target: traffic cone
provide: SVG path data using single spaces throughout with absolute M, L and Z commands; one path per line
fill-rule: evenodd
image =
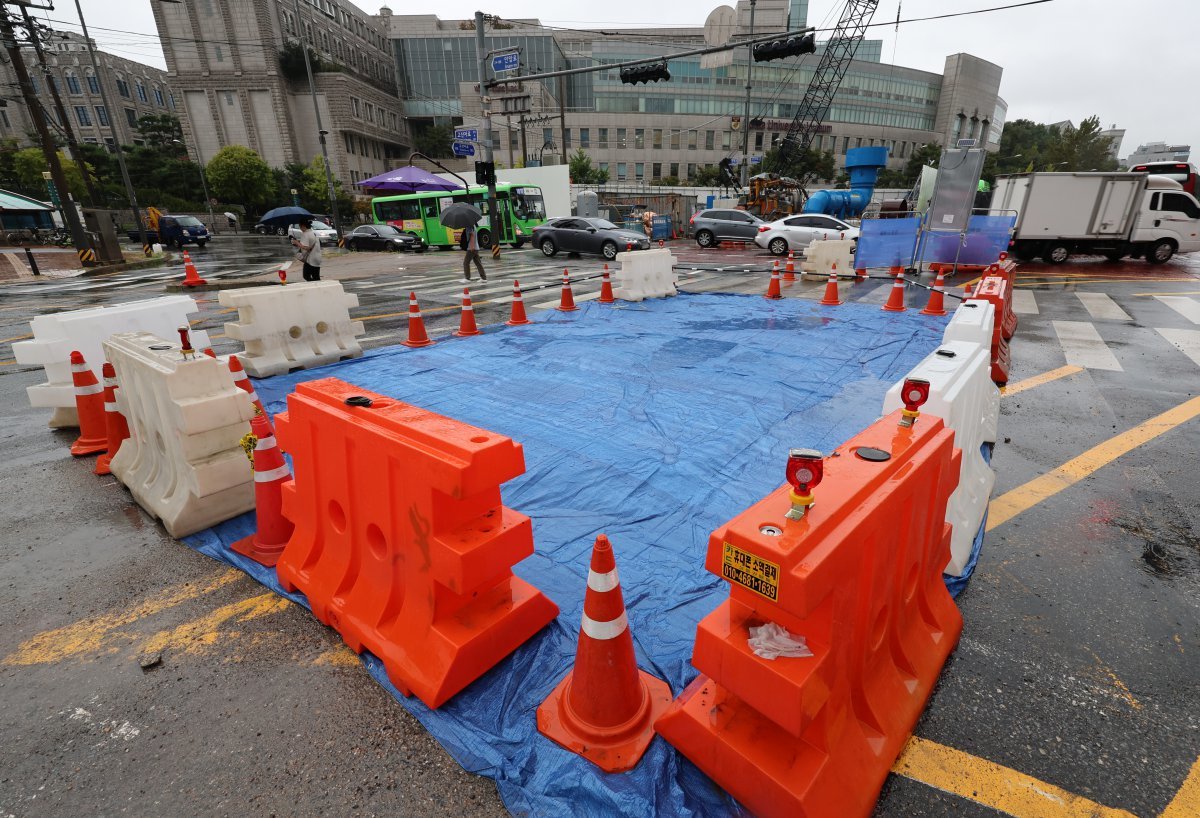
M 796 279 L 794 268 L 794 251 L 789 251 L 782 279 L 784 281 L 795 281 Z
M 568 271 L 564 268 L 560 304 L 556 309 L 559 311 L 577 311 L 578 309 L 574 302 Z
M 610 276 L 607 263 L 604 266 L 601 293 L 598 302 L 608 304 L 615 302 Z
M 265 409 L 258 396 L 248 376 L 245 372 L 239 358 L 235 355 L 230 355 L 228 361 L 228 366 L 232 374 L 235 385 L 247 393 L 256 409 L 261 413 L 265 413 Z
M 270 424 L 265 415 L 260 413 L 251 419 L 251 430 L 256 439 L 253 456 L 255 491 L 256 532 L 232 544 L 232 550 L 266 566 L 275 566 L 293 531 L 294 524 L 282 515 L 282 484 L 290 480 L 292 475 L 279 449 Z
M 597 537 L 592 554 L 582 621 L 574 667 L 536 711 L 539 732 L 611 774 L 634 768 L 654 737 L 653 723 L 672 701 L 668 683 L 638 669 L 613 553 L 608 538 L 602 534 Z
M 843 304 L 839 297 L 836 262 L 832 265 L 831 272 L 826 287 L 823 299 L 819 303 L 822 305 L 828 305 L 835 306 Z
M 461 311 L 460 327 L 453 335 L 463 337 L 476 335 L 480 334 L 476 324 L 473 307 L 468 288 L 464 287 Z
M 768 290 L 764 296 L 769 299 L 778 299 L 782 298 L 780 279 L 779 262 L 775 261 Z
M 217 358 L 215 351 L 211 347 L 207 347 L 202 350 L 203 354 L 211 358 Z
M 111 363 L 105 362 L 102 367 L 104 408 L 107 440 L 106 451 L 99 456 L 94 471 L 98 475 L 111 474 L 110 463 L 124 440 L 130 437 L 127 421 L 117 407 L 115 394 L 117 387 L 115 371 Z
M 407 340 L 401 342 L 404 346 L 413 347 L 423 347 L 435 343 L 428 337 L 415 293 L 410 291 L 409 314 L 408 318 L 409 332 Z
M 189 287 L 205 285 L 207 282 L 200 277 L 187 251 L 185 249 L 182 253 L 184 262 L 185 278 L 181 285 Z
M 512 305 L 510 318 L 505 324 L 512 326 L 523 325 L 531 323 L 526 316 L 522 294 L 518 281 L 514 279 Z
M 855 271 L 855 276 L 854 283 L 856 284 L 862 281 L 866 281 L 868 277 L 867 268 L 857 268 Z
M 82 354 L 77 351 L 71 351 L 70 358 L 77 413 L 78 413 L 80 434 L 69 449 L 74 456 L 83 456 L 106 451 L 108 443 L 104 406 L 103 388 L 97 380 L 93 371 L 87 365 Z
M 905 284 L 903 276 L 903 272 L 901 268 L 894 267 L 890 269 L 894 272 L 895 278 L 887 303 L 881 308 L 885 311 L 894 312 L 902 312 L 907 310 L 904 304 L 904 296 Z
M 945 316 L 947 312 L 944 307 L 944 278 L 943 273 L 939 270 L 936 276 L 933 289 L 931 291 L 929 301 L 926 307 L 919 313 L 923 315 L 928 315 Z

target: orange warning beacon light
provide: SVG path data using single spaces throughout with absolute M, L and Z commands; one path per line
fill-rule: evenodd
M 185 326 L 181 326 L 176 329 L 180 337 L 181 349 L 180 351 L 184 359 L 194 358 L 196 353 L 190 342 L 189 328 Z
M 905 406 L 899 425 L 905 427 L 912 427 L 919 415 L 919 408 L 928 400 L 930 385 L 926 380 L 914 378 L 906 378 L 901 391 L 901 396 Z
M 790 496 L 793 508 L 785 515 L 788 519 L 797 520 L 802 519 L 807 510 L 813 503 L 812 489 L 820 483 L 823 477 L 823 456 L 821 452 L 813 449 L 790 449 L 786 469 L 786 479 L 793 489 Z

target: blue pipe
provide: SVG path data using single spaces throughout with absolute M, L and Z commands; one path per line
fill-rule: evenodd
M 886 165 L 889 150 L 885 147 L 864 147 L 848 150 L 846 156 L 846 168 L 850 182 L 850 190 L 821 190 L 810 196 L 803 208 L 803 213 L 821 213 L 843 219 L 854 218 L 862 214 L 871 200 L 880 170 Z

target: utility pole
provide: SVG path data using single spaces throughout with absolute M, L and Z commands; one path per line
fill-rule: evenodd
M 315 87 L 315 82 L 308 51 L 308 44 L 304 37 L 304 23 L 300 9 L 299 0 L 293 0 L 299 28 L 299 33 L 310 90 L 322 154 L 324 163 L 328 194 L 330 200 L 335 230 L 339 238 L 339 247 L 343 239 L 342 227 L 335 192 L 326 139 L 326 132 L 323 127 Z
M 476 47 L 479 71 L 479 83 L 481 107 L 483 153 L 485 162 L 494 164 L 493 149 L 493 133 L 491 117 L 489 92 L 487 86 L 487 61 L 485 35 L 485 14 L 478 10 L 475 14 Z M 500 240 L 503 236 L 503 226 L 499 217 L 494 173 L 489 175 L 485 205 L 486 205 L 493 242 L 493 257 L 497 257 Z
M 151 248 L 141 215 L 137 199 L 126 164 L 119 134 L 116 129 L 114 111 L 110 104 L 100 65 L 93 42 L 90 37 L 79 0 L 74 0 L 83 35 L 93 69 L 100 87 L 101 99 L 109 118 L 109 126 L 113 135 L 114 151 L 141 242 L 144 255 L 150 256 Z
M 520 142 L 522 155 L 522 167 L 528 167 L 528 154 L 526 138 L 526 122 L 524 114 L 519 115 Z
M 22 19 L 29 34 L 29 38 L 51 94 L 71 155 L 79 168 L 86 188 L 88 205 L 94 207 L 100 201 L 87 168 L 86 160 L 75 137 L 74 131 L 56 84 L 50 81 L 48 66 L 35 23 L 29 14 L 27 6 L 21 5 Z
M 560 128 L 560 145 L 562 160 L 563 164 L 569 165 L 569 161 L 567 153 L 566 127 L 565 112 L 565 100 L 566 90 L 564 77 L 558 77 L 559 122 Z
M 56 146 L 49 132 L 39 103 L 34 93 L 7 8 L 0 3 L 0 32 L 19 84 L 23 98 L 40 140 L 44 156 L 50 169 L 51 179 L 64 198 L 62 214 L 81 262 L 95 261 L 96 255 L 90 245 L 89 238 L 81 223 L 60 162 Z
M 747 46 L 747 76 L 744 114 L 742 122 L 743 134 L 743 153 L 740 178 L 742 188 L 748 187 L 750 158 L 749 153 L 750 120 L 751 112 L 752 72 L 754 62 L 753 55 L 753 44 Z M 753 41 L 756 0 L 750 0 L 749 38 Z

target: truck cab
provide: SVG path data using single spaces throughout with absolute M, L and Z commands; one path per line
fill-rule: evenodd
M 1176 253 L 1188 253 L 1200 250 L 1200 204 L 1189 194 L 1184 192 L 1180 183 L 1162 176 L 1149 176 L 1143 196 L 1143 202 L 1131 240 L 1136 255 L 1144 255 L 1151 263 L 1160 263 L 1169 259 Z

